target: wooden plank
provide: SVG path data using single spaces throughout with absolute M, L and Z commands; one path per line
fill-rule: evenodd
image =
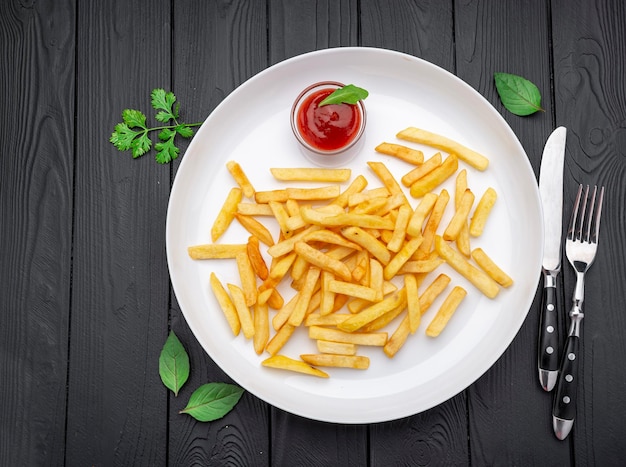
M 425 465 L 431 462 L 447 465 L 463 465 L 469 463 L 467 423 L 465 396 L 461 394 L 426 412 L 392 422 L 375 425 L 370 428 L 370 455 L 373 463 L 383 465 Z M 363 45 L 382 47 L 401 51 L 429 61 L 449 71 L 454 69 L 453 27 L 452 2 L 431 1 L 425 2 L 394 1 L 389 4 L 372 1 L 363 1 L 361 5 L 362 24 L 361 29 Z
M 457 44 L 457 74 L 489 100 L 503 115 L 524 147 L 534 170 L 538 174 L 541 156 L 545 140 L 554 128 L 553 119 L 554 112 L 550 78 L 549 12 L 547 6 L 541 2 L 520 3 L 510 2 L 457 2 L 455 9 Z M 524 325 L 509 348 L 501 358 L 468 392 L 470 423 L 470 450 L 472 454 L 472 463 L 477 465 L 520 464 L 567 465 L 570 459 L 567 447 L 557 441 L 552 433 L 550 413 L 552 397 L 543 391 L 538 383 L 536 346 L 540 300 L 537 294 Z M 542 104 L 547 111 L 525 118 L 517 117 L 506 110 L 500 102 L 493 79 L 493 72 L 506 72 L 520 75 L 534 82 L 542 92 Z
M 626 289 L 621 278 L 626 277 L 624 230 L 626 187 L 624 180 L 626 165 L 626 91 L 624 84 L 626 57 L 626 5 L 620 1 L 588 2 L 552 1 L 552 19 L 554 54 L 554 84 L 557 121 L 568 127 L 564 207 L 569 213 L 579 183 L 604 185 L 606 189 L 599 246 L 595 262 L 586 277 L 583 310 L 586 315 L 582 325 L 581 356 L 578 378 L 577 416 L 573 430 L 564 444 L 572 445 L 576 463 L 582 465 L 618 465 L 626 456 L 626 446 L 620 440 L 626 432 L 626 421 L 622 415 L 626 410 L 626 374 L 622 369 L 626 346 L 623 336 Z M 568 308 L 576 278 L 569 264 L 564 264 L 563 270 Z
M 1 312 L 0 322 L 0 465 L 62 465 L 64 457 L 67 363 L 67 347 L 70 302 L 74 115 L 74 1 L 30 2 L 5 1 L 0 4 L 0 91 L 4 111 L 0 115 L 0 236 L 2 240 L 0 255 Z
M 169 287 L 165 255 L 165 217 L 170 184 L 170 168 L 154 162 L 154 152 L 134 161 L 130 154 L 118 152 L 108 141 L 115 124 L 120 121 L 122 109 L 130 107 L 146 112 L 150 123 L 155 123 L 150 104 L 150 90 L 170 81 L 170 1 L 152 1 L 149 6 L 138 0 L 123 2 L 81 2 L 78 11 L 77 57 L 76 166 L 73 276 L 66 465 L 156 465 L 167 457 L 167 392 L 159 380 L 158 355 L 167 335 Z
M 266 5 L 262 2 L 238 2 L 228 3 L 213 1 L 201 2 L 186 0 L 174 4 L 174 90 L 181 104 L 181 113 L 185 121 L 202 121 L 231 92 L 246 80 L 267 66 Z M 169 465 L 268 465 L 271 451 L 269 441 L 269 409 L 267 404 L 246 392 L 235 408 L 223 418 L 209 423 L 200 423 L 188 416 L 177 414 L 185 406 L 194 389 L 208 382 L 233 382 L 208 356 L 188 327 L 174 294 L 172 293 L 171 326 L 184 344 L 190 354 L 192 369 L 190 378 L 177 398 L 170 396 L 168 454 Z M 189 144 L 183 142 L 181 149 L 181 155 Z M 173 164 L 173 171 L 177 169 L 181 158 Z

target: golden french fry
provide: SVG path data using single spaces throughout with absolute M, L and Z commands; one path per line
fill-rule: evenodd
M 254 271 L 257 276 L 262 280 L 266 280 L 269 276 L 269 271 L 260 251 L 259 243 L 259 239 L 254 235 L 249 237 L 246 251 L 251 264 Z
M 238 203 L 237 208 L 237 213 L 247 216 L 274 216 L 268 204 L 246 203 Z
M 369 271 L 369 287 L 375 291 L 375 297 L 373 301 L 381 301 L 384 297 L 384 283 L 385 285 L 383 268 L 379 261 L 373 258 L 370 258 Z
M 386 247 L 391 251 L 398 252 L 402 246 L 405 240 L 407 232 L 407 228 L 410 218 L 413 213 L 410 207 L 406 205 L 399 206 L 399 208 L 394 230 L 391 238 Z
M 286 188 L 287 195 L 287 199 L 302 200 L 327 200 L 335 198 L 340 194 L 340 185 L 331 185 L 326 187 L 314 188 Z
M 337 326 L 338 329 L 348 332 L 354 332 L 381 316 L 395 308 L 401 303 L 406 301 L 406 294 L 402 288 L 401 290 L 395 293 L 379 302 L 373 304 L 339 324 Z
M 320 313 L 311 313 L 306 316 L 304 323 L 305 326 L 335 326 L 340 323 L 349 318 L 350 315 L 343 313 L 334 313 L 323 315 Z
M 256 191 L 254 197 L 257 204 L 267 204 L 271 201 L 282 203 L 286 202 L 289 197 L 285 189 L 277 189 L 279 190 L 260 191 Z
M 236 262 L 241 282 L 241 286 L 245 299 L 246 306 L 253 306 L 256 302 L 258 292 L 256 282 L 256 275 L 249 258 L 247 252 L 236 255 Z
M 376 298 L 376 290 L 369 287 L 364 286 L 342 281 L 332 280 L 329 284 L 329 290 L 335 293 L 342 294 L 358 298 L 361 298 L 370 301 L 374 301 Z
M 510 287 L 513 283 L 513 279 L 507 274 L 486 254 L 482 248 L 477 248 L 472 251 L 471 255 L 475 262 L 492 278 L 497 282 L 504 287 Z
M 391 195 L 400 193 L 404 194 L 400 186 L 385 164 L 381 162 L 370 161 L 366 163 L 377 176 L 388 190 Z
M 402 248 L 389 262 L 384 268 L 383 274 L 385 280 L 391 280 L 398 272 L 403 265 L 411 258 L 423 241 L 423 237 L 414 237 L 404 244 Z
M 235 213 L 237 212 L 237 207 L 242 198 L 242 190 L 239 188 L 232 188 L 229 192 L 224 203 L 221 208 L 211 228 L 211 234 L 212 242 L 216 242 L 227 229 L 235 217 Z
M 328 378 L 330 376 L 323 371 L 313 367 L 306 363 L 283 355 L 274 355 L 262 361 L 262 366 L 278 369 L 287 370 L 324 378 Z
M 426 335 L 433 337 L 439 336 L 462 301 L 467 293 L 462 287 L 456 285 L 447 297 L 426 330 Z
M 347 227 L 341 230 L 341 234 L 345 237 L 358 244 L 371 253 L 377 260 L 386 265 L 389 261 L 391 257 L 391 254 L 384 244 L 378 240 L 368 232 L 358 227 Z
M 317 283 L 319 279 L 321 271 L 319 267 L 310 267 L 307 273 L 305 282 L 299 293 L 299 298 L 289 318 L 288 323 L 296 327 L 300 325 L 303 321 Z
M 357 332 L 346 332 L 336 329 L 319 326 L 309 326 L 309 338 L 317 340 L 325 340 L 344 343 L 351 343 L 356 345 L 377 346 L 383 346 L 386 342 L 388 336 L 386 332 L 361 333 Z
M 268 203 L 272 211 L 281 231 L 286 238 L 292 237 L 293 232 L 288 225 L 289 214 L 287 212 L 283 204 L 279 202 L 275 201 L 269 201 Z
M 267 301 L 268 306 L 273 309 L 275 310 L 279 310 L 283 307 L 284 301 L 283 297 L 280 294 L 277 289 L 272 289 L 272 293 Z
M 358 251 L 363 249 L 361 246 L 355 243 L 348 241 L 340 235 L 332 231 L 325 229 L 312 232 L 306 236 L 305 236 L 304 240 L 308 243 L 317 241 L 335 245 L 344 246 Z
M 386 187 L 379 187 L 371 190 L 363 191 L 350 195 L 348 201 L 348 206 L 352 207 L 367 201 L 377 198 L 385 198 L 391 195 Z
M 384 142 L 376 146 L 375 150 L 380 153 L 392 156 L 411 164 L 416 165 L 423 164 L 424 156 L 422 151 L 410 148 L 402 145 Z
M 409 187 L 414 183 L 438 167 L 441 166 L 443 158 L 440 152 L 437 152 L 422 164 L 408 172 L 401 178 L 401 182 L 404 186 Z
M 331 204 L 339 206 L 343 208 L 347 207 L 349 198 L 353 194 L 359 192 L 365 189 L 368 183 L 364 176 L 358 175 L 353 181 L 347 189 L 331 202 Z
M 227 284 L 231 297 L 233 303 L 237 312 L 243 333 L 245 338 L 251 338 L 254 334 L 255 330 L 254 325 L 250 311 L 250 309 L 246 304 L 244 294 L 241 288 L 233 284 Z
M 303 240 L 308 234 L 316 230 L 320 230 L 321 226 L 313 225 L 304 230 L 299 232 L 295 234 L 290 237 L 280 241 L 273 246 L 267 249 L 267 253 L 274 258 L 278 258 L 282 256 L 292 252 L 296 243 Z
M 227 169 L 231 174 L 233 178 L 242 190 L 243 194 L 246 198 L 254 198 L 255 190 L 251 183 L 239 164 L 234 161 L 228 161 L 226 164 Z
M 324 353 L 339 355 L 355 355 L 357 350 L 357 346 L 355 344 L 343 343 L 321 340 L 316 341 L 317 348 L 319 352 Z
M 409 127 L 395 135 L 400 139 L 426 145 L 446 152 L 455 154 L 464 161 L 479 170 L 483 171 L 488 167 L 489 161 L 485 156 L 451 139 L 435 133 L 413 127 Z
M 424 291 L 419 298 L 420 311 L 422 315 L 427 311 L 435 300 L 447 287 L 451 281 L 450 277 L 445 274 L 440 274 Z
M 438 258 L 427 259 L 421 260 L 410 260 L 405 263 L 404 264 L 397 273 L 398 275 L 403 274 L 408 274 L 427 273 L 432 271 L 444 263 L 444 259 Z
M 269 354 L 273 356 L 277 354 L 287 342 L 293 334 L 296 328 L 287 322 L 283 325 L 269 341 L 266 346 L 266 350 Z
M 246 216 L 239 214 L 235 214 L 235 216 L 238 221 L 250 234 L 254 236 L 267 245 L 270 246 L 274 245 L 274 241 L 271 234 L 267 228 L 257 220 L 250 216 Z
M 300 256 L 297 256 L 292 266 L 291 272 L 291 276 L 294 281 L 297 282 L 304 277 L 306 273 L 310 266 L 310 265 L 306 259 Z M 297 290 L 300 288 L 293 287 Z
M 241 329 L 241 324 L 235 307 L 229 295 L 213 271 L 210 276 L 210 284 L 215 297 L 219 304 L 234 335 L 238 336 Z
M 421 235 L 424 222 L 426 218 L 430 213 L 439 197 L 433 193 L 427 193 L 420 201 L 418 205 L 415 209 L 411 217 L 407 226 L 407 234 L 414 237 Z
M 490 212 L 497 199 L 497 193 L 493 188 L 489 187 L 484 193 L 477 205 L 471 220 L 469 229 L 472 236 L 477 237 L 481 235 Z
M 409 325 L 411 334 L 414 334 L 419 326 L 421 319 L 421 310 L 419 302 L 419 298 L 417 281 L 414 275 L 410 274 L 404 275 L 404 286 L 407 299 L 407 308 L 409 321 Z
M 474 201 L 474 195 L 470 189 L 466 189 L 462 196 L 458 206 L 456 209 L 454 214 L 443 234 L 444 240 L 449 241 L 455 240 L 464 226 L 467 226 L 468 220 L 468 216 Z
M 312 365 L 328 367 L 337 367 L 359 369 L 365 369 L 369 368 L 370 360 L 368 357 L 364 356 L 351 355 L 331 354 L 301 354 L 300 357 L 303 361 Z
M 362 202 L 354 207 L 354 208 L 351 212 L 354 214 L 371 214 L 376 213 L 386 207 L 388 201 L 388 197 L 377 197 Z
M 415 198 L 421 198 L 427 193 L 431 192 L 455 173 L 458 167 L 458 157 L 454 154 L 450 154 L 443 162 L 441 165 L 419 179 L 410 186 L 410 194 Z
M 254 313 L 253 320 L 254 324 L 253 347 L 258 355 L 262 354 L 269 340 L 270 331 L 269 328 L 269 320 L 268 305 L 265 303 L 261 304 L 258 301 L 254 308 Z
M 335 299 L 335 293 L 329 290 L 329 284 L 334 278 L 334 273 L 327 271 L 322 271 L 321 276 L 321 286 L 320 309 L 320 314 L 323 316 L 328 315 L 333 312 L 334 305 Z
M 296 243 L 294 249 L 297 254 L 305 258 L 310 263 L 324 270 L 332 272 L 342 279 L 348 281 L 351 279 L 351 273 L 345 264 L 316 249 L 301 241 Z
M 373 302 L 361 299 L 352 299 L 348 304 L 348 309 L 350 313 L 355 314 L 370 306 Z M 381 298 L 374 301 L 378 302 L 381 301 L 384 297 L 398 290 L 395 284 L 388 281 L 384 281 L 383 286 L 383 293 Z
M 236 258 L 237 254 L 241 253 L 246 251 L 246 244 L 207 244 L 188 247 L 188 254 L 193 259 L 229 259 Z
M 450 198 L 446 189 L 443 188 L 435 203 L 431 211 L 429 218 L 424 227 L 423 234 L 423 241 L 418 250 L 418 259 L 421 259 L 431 251 L 437 229 L 440 223 Z
M 437 235 L 435 238 L 435 248 L 439 255 L 454 269 L 468 280 L 486 296 L 493 299 L 499 292 L 500 288 L 496 281 L 483 271 L 470 264 L 464 256 L 455 250 L 444 241 L 442 237 Z
M 388 341 L 383 347 L 383 351 L 387 356 L 391 358 L 395 356 L 395 355 L 405 343 L 410 333 L 410 326 L 409 317 L 407 313 L 403 318 L 399 325 L 396 329 L 392 334 Z
M 270 168 L 270 171 L 274 178 L 281 181 L 300 181 L 323 182 L 345 182 L 351 177 L 351 170 L 346 168 L 338 168 L 334 169 L 330 168 Z
M 269 288 L 259 292 L 257 296 L 257 301 L 255 305 L 262 305 L 267 304 L 272 294 L 275 289 L 271 288 Z
M 467 169 L 463 169 L 458 172 L 455 181 L 455 208 L 458 209 L 460 203 L 463 195 L 468 188 L 467 179 Z

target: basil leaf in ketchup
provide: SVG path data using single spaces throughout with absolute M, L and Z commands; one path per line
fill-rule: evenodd
M 370 94 L 366 90 L 350 84 L 336 90 L 319 103 L 318 107 L 331 104 L 340 104 L 344 103 L 351 104 L 356 104 L 360 100 L 364 99 Z

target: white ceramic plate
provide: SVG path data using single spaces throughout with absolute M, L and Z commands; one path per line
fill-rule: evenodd
M 517 138 L 496 110 L 470 86 L 437 66 L 406 54 L 374 48 L 336 48 L 297 56 L 266 69 L 235 90 L 209 116 L 192 141 L 182 161 L 172 189 L 167 218 L 167 253 L 172 282 L 179 304 L 195 336 L 213 360 L 237 383 L 268 403 L 295 414 L 318 420 L 343 423 L 368 423 L 396 419 L 424 411 L 461 392 L 483 374 L 501 356 L 523 323 L 536 291 L 541 265 L 543 229 L 538 189 L 529 161 Z M 501 291 L 494 301 L 486 298 L 455 272 L 445 266 L 440 269 L 451 276 L 453 285 L 462 285 L 470 292 L 439 338 L 428 338 L 423 331 L 443 300 L 441 296 L 424 316 L 422 325 L 393 359 L 386 357 L 380 348 L 363 348 L 362 353 L 372 358 L 369 370 L 329 369 L 329 380 L 265 368 L 259 364 L 268 355 L 258 356 L 243 335 L 234 338 L 211 291 L 208 276 L 214 270 L 223 282 L 240 283 L 233 260 L 193 261 L 187 255 L 187 246 L 210 242 L 210 226 L 234 182 L 224 166 L 231 159 L 239 162 L 258 191 L 280 187 L 270 176 L 269 167 L 309 166 L 290 130 L 289 113 L 293 100 L 305 86 L 324 79 L 356 84 L 371 92 L 365 103 L 369 117 L 361 154 L 348 164 L 354 175 L 365 174 L 372 187 L 381 186 L 366 164 L 368 160 L 382 160 L 398 178 L 410 169 L 406 163 L 375 153 L 374 146 L 383 141 L 395 141 L 395 133 L 410 125 L 442 133 L 488 156 L 491 166 L 483 173 L 468 167 L 468 183 L 478 199 L 489 185 L 496 189 L 499 196 L 482 237 L 473 240 L 473 247 L 482 246 L 493 259 L 516 280 L 513 287 Z M 281 352 L 292 357 L 315 351 L 315 345 L 300 328 Z M 234 223 L 219 242 L 226 243 L 245 242 L 249 234 Z M 453 196 L 453 181 L 444 184 Z M 427 158 L 436 151 L 423 147 Z M 449 206 L 444 223 L 453 214 Z M 287 299 L 292 291 L 281 289 Z

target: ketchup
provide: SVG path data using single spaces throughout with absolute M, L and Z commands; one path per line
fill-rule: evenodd
M 310 146 L 323 151 L 333 151 L 347 146 L 357 135 L 361 122 L 361 116 L 356 105 L 346 104 L 330 104 L 320 107 L 319 103 L 334 91 L 334 89 L 322 89 L 309 95 L 301 105 L 297 117 L 297 123 L 301 136 Z

